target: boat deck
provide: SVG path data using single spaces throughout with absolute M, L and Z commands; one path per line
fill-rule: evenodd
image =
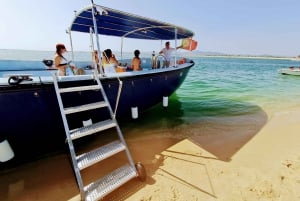
M 8 79 L 13 76 L 28 76 L 32 80 L 25 80 L 18 84 L 40 84 L 53 83 L 53 79 L 51 73 L 57 72 L 54 70 L 35 70 L 31 69 L 29 70 L 23 69 L 25 70 L 21 70 L 15 69 L 17 70 L 4 70 L 0 71 L 0 86 L 8 86 Z M 119 78 L 130 77 L 138 75 L 142 75 L 153 74 L 162 72 L 166 72 L 174 70 L 174 68 L 178 69 L 187 67 L 191 65 L 191 60 L 188 60 L 187 63 L 181 64 L 175 67 L 173 66 L 165 68 L 160 68 L 152 69 L 150 66 L 150 59 L 142 59 L 142 66 L 143 70 L 139 71 L 129 71 L 123 72 L 107 73 L 102 77 L 100 78 L 101 80 L 119 77 Z M 88 62 L 81 62 L 81 65 L 77 67 L 84 69 L 85 75 L 71 75 L 59 77 L 59 81 L 71 81 L 88 80 L 93 77 L 93 70 L 86 68 L 89 66 Z

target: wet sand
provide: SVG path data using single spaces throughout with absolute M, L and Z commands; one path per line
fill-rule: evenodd
M 184 201 L 204 200 L 208 201 L 213 200 L 231 201 L 236 200 L 250 201 L 263 200 L 300 200 L 300 148 L 299 144 L 300 116 L 300 107 L 268 114 L 261 112 L 252 116 L 221 119 L 219 122 L 196 122 L 163 129 L 159 128 L 148 130 L 142 130 L 138 128 L 132 131 L 126 130 L 127 142 L 134 159 L 143 163 L 148 175 L 146 181 L 142 182 L 137 179 L 132 180 L 107 196 L 102 200 Z M 80 200 L 79 193 L 67 154 L 61 154 L 21 166 L 7 173 L 0 175 L 0 200 L 31 201 L 43 200 L 47 201 L 60 200 Z M 94 177 L 98 177 L 123 164 L 127 160 L 122 153 L 108 159 L 103 163 L 97 164 L 88 169 L 83 171 L 85 182 L 89 182 Z M 135 135 L 135 133 L 144 131 L 143 135 Z

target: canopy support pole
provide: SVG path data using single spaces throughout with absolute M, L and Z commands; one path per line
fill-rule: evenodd
M 93 0 L 91 0 L 92 4 L 92 14 L 94 29 L 95 34 L 96 38 L 96 40 L 98 55 L 100 55 L 101 54 L 100 47 L 98 32 L 96 19 L 95 17 L 96 13 L 101 15 L 101 13 L 98 13 L 94 10 L 96 9 Z M 103 75 L 102 62 L 100 62 L 100 75 Z M 93 69 L 95 70 L 96 74 L 98 74 L 97 69 L 98 68 Z
M 124 37 L 122 37 L 121 40 L 121 60 L 123 60 L 123 43 Z
M 175 34 L 175 63 L 174 65 L 176 68 L 177 64 L 177 27 L 175 27 L 175 32 L 174 30 Z
M 99 61 L 99 54 L 96 55 L 95 52 L 94 42 L 93 35 L 94 32 L 92 27 L 90 27 L 90 40 L 91 56 L 94 67 L 94 69 L 97 69 L 97 65 L 98 65 L 96 61 Z
M 93 34 L 94 32 L 92 27 L 90 27 L 90 43 L 91 51 L 94 51 L 94 45 Z
M 74 54 L 73 45 L 71 31 L 69 27 L 69 30 L 67 32 L 69 35 L 70 42 L 72 55 L 72 60 L 74 63 Z

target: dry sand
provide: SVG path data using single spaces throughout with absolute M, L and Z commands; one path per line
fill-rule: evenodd
M 229 127 L 225 130 L 217 127 L 213 129 L 194 126 L 190 127 L 186 125 L 175 129 L 189 130 L 190 135 L 172 139 L 172 130 L 158 131 L 163 133 L 160 138 L 156 135 L 144 135 L 147 137 L 129 138 L 127 142 L 135 161 L 140 161 L 145 165 L 148 176 L 144 183 L 137 180 L 132 180 L 107 196 L 103 200 L 156 201 L 194 201 L 199 200 L 212 201 L 216 200 L 225 201 L 293 201 L 300 200 L 300 108 L 269 114 L 263 122 L 261 126 L 253 128 L 239 128 L 240 135 L 236 135 L 236 130 Z M 4 175 L 0 175 L 0 199 L 21 201 L 50 200 L 79 200 L 78 191 L 68 159 L 66 155 L 58 155 L 53 157 L 25 165 Z M 82 174 L 89 180 L 98 172 L 108 172 L 112 167 L 124 163 L 124 156 L 121 154 L 116 157 L 108 159 L 108 163 L 93 166 Z

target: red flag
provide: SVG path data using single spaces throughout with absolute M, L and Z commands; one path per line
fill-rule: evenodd
M 185 38 L 187 39 L 182 39 L 182 49 L 188 50 L 191 51 L 196 49 L 197 47 L 197 41 L 193 40 L 190 38 Z

